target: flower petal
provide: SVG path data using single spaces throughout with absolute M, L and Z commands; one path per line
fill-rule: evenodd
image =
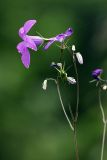
M 21 59 L 23 64 L 26 68 L 29 68 L 30 62 L 30 54 L 26 46 L 26 44 L 23 40 L 23 42 L 21 42 L 17 45 L 17 49 L 18 51 L 21 55 Z
M 23 41 L 19 43 L 16 48 L 17 48 L 18 52 L 21 54 L 25 52 L 26 45 L 27 44 Z
M 55 41 L 56 40 L 51 40 L 45 45 L 44 49 L 47 50 Z
M 73 29 L 72 28 L 68 28 L 65 33 L 64 33 L 67 37 L 72 35 L 73 31 Z
M 92 71 L 92 76 L 94 79 L 99 80 L 99 76 L 102 74 L 103 70 L 101 69 L 94 69 L 96 70 Z
M 66 38 L 70 36 L 71 36 L 71 35 L 73 32 L 74 31 L 70 28 L 69 27 L 65 33 L 58 34 L 57 36 L 56 36 L 52 38 L 50 38 L 50 41 L 45 45 L 44 49 L 47 50 L 50 46 L 52 44 L 56 41 L 59 42 L 63 42 L 65 39 Z
M 29 36 L 34 42 L 36 45 L 37 46 L 43 44 L 44 41 L 42 37 L 36 36 Z
M 56 36 L 56 41 L 60 42 L 64 41 L 65 37 L 65 35 L 64 34 L 60 34 Z
M 34 41 L 33 42 L 33 38 L 32 40 L 31 37 L 27 35 L 24 37 L 25 44 L 26 42 L 26 47 L 27 47 L 35 51 L 37 51 L 37 47 Z
M 32 27 L 36 22 L 36 20 L 29 20 L 27 21 L 26 21 L 23 27 L 25 32 L 26 35 Z
M 24 38 L 28 32 L 36 22 L 36 20 L 29 20 L 25 22 L 24 26 L 19 29 L 19 35 L 23 40 Z
M 30 54 L 27 48 L 26 48 L 24 53 L 22 54 L 21 58 L 23 65 L 27 68 L 29 68 L 30 62 Z
M 24 27 L 21 27 L 19 30 L 19 38 L 20 36 L 23 40 L 25 35 L 26 35 L 24 29 Z

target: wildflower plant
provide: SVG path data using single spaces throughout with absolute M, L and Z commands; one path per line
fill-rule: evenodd
M 61 44 L 60 49 L 61 55 L 61 57 L 64 50 L 67 49 L 70 54 L 71 57 L 72 55 L 74 67 L 76 75 L 76 80 L 73 75 L 73 77 L 68 75 L 66 70 L 65 67 L 65 61 L 61 62 L 61 58 L 60 57 L 60 61 L 56 63 L 54 62 L 51 63 L 51 67 L 52 67 L 56 70 L 58 74 L 57 74 L 56 78 L 51 78 L 53 77 L 47 78 L 45 79 L 42 85 L 43 90 L 46 90 L 47 88 L 48 81 L 54 81 L 56 85 L 59 98 L 62 108 L 62 109 L 67 120 L 71 129 L 74 133 L 75 145 L 76 152 L 76 156 L 77 160 L 79 159 L 77 142 L 76 131 L 76 125 L 78 114 L 79 95 L 79 85 L 78 74 L 76 64 L 76 57 L 80 64 L 84 64 L 83 63 L 82 55 L 79 53 L 73 53 L 75 52 L 75 48 L 74 44 L 72 47 L 72 51 L 67 45 L 67 43 L 65 43 L 65 40 L 73 34 L 73 32 L 72 28 L 68 28 L 65 32 L 57 35 L 57 36 L 50 38 L 45 38 L 38 36 L 31 36 L 27 35 L 27 34 L 32 27 L 36 22 L 36 20 L 30 20 L 26 22 L 25 22 L 24 26 L 19 29 L 19 35 L 20 37 L 23 41 L 18 44 L 17 47 L 18 52 L 21 54 L 21 58 L 23 65 L 27 68 L 29 68 L 30 62 L 30 54 L 28 48 L 33 49 L 31 50 L 37 51 L 37 47 L 45 42 L 48 42 L 43 46 L 44 50 L 46 50 L 55 42 L 60 42 Z M 60 79 L 70 84 L 70 85 L 77 84 L 77 101 L 76 112 L 74 116 L 72 112 L 72 121 L 72 123 L 66 112 L 65 108 L 61 95 L 59 83 L 59 79 Z M 70 106 L 71 113 L 72 111 L 71 107 Z
M 17 46 L 17 49 L 21 56 L 21 60 L 25 68 L 29 68 L 30 64 L 30 54 L 28 49 L 32 49 L 33 51 L 37 51 L 37 47 L 40 45 L 43 46 L 43 50 L 46 51 L 50 46 L 56 42 L 58 42 L 61 44 L 58 47 L 60 54 L 60 59 L 57 63 L 53 62 L 51 63 L 51 67 L 57 71 L 56 78 L 50 77 L 45 79 L 42 84 L 42 88 L 46 91 L 48 83 L 48 81 L 52 81 L 55 82 L 59 98 L 65 117 L 67 120 L 70 127 L 74 134 L 75 147 L 76 155 L 76 159 L 79 160 L 78 149 L 76 131 L 76 127 L 78 116 L 79 95 L 79 81 L 78 77 L 77 64 L 76 66 L 77 61 L 81 64 L 83 64 L 83 60 L 82 56 L 79 52 L 75 52 L 76 50 L 74 45 L 68 46 L 67 42 L 66 40 L 70 37 L 71 37 L 73 33 L 73 29 L 72 28 L 68 28 L 65 32 L 57 35 L 51 38 L 45 38 L 42 36 L 32 36 L 28 35 L 29 30 L 38 22 L 35 20 L 28 20 L 28 21 L 24 23 L 24 24 L 19 30 L 19 34 L 20 38 L 24 41 L 20 42 Z M 73 114 L 72 110 L 70 105 L 69 105 L 71 116 L 71 118 L 67 115 L 66 111 L 62 98 L 60 88 L 60 80 L 66 83 L 66 82 L 70 85 L 77 85 L 77 100 L 75 113 Z M 70 69 L 70 66 L 66 67 L 66 63 L 64 59 L 62 59 L 62 55 L 64 54 L 64 50 L 67 50 L 70 56 L 70 59 L 73 59 L 73 63 L 75 72 L 75 75 L 68 75 L 67 70 Z
M 91 81 L 90 82 L 90 83 L 94 83 L 92 82 L 96 83 L 96 87 L 98 88 L 98 93 L 99 105 L 102 117 L 103 127 L 103 134 L 102 139 L 101 154 L 101 160 L 103 160 L 104 154 L 105 139 L 106 130 L 107 124 L 107 115 L 106 117 L 105 112 L 102 104 L 101 97 L 101 92 L 107 91 L 107 80 L 103 79 L 101 76 L 103 72 L 103 69 L 98 69 L 100 68 L 93 70 L 92 73 L 92 77 L 95 78 Z
M 51 38 L 46 38 L 42 36 L 32 36 L 28 35 L 29 30 L 38 22 L 35 20 L 28 20 L 19 30 L 19 37 L 23 40 L 17 45 L 17 49 L 20 54 L 22 63 L 23 63 L 24 67 L 28 69 L 30 65 L 30 54 L 29 49 L 33 49 L 31 50 L 36 51 L 38 50 L 38 46 L 40 46 L 43 48 L 43 52 L 47 52 L 45 51 L 50 48 L 51 50 L 50 46 L 56 42 L 60 42 L 60 46 L 57 46 L 59 52 L 58 61 L 56 62 L 53 61 L 50 66 L 55 70 L 56 70 L 56 74 L 55 78 L 51 77 L 46 78 L 43 82 L 42 84 L 42 88 L 45 92 L 46 91 L 48 86 L 48 82 L 51 81 L 55 83 L 62 110 L 67 121 L 70 127 L 70 128 L 74 135 L 74 140 L 75 150 L 76 160 L 79 160 L 78 146 L 77 139 L 77 125 L 78 119 L 79 99 L 79 93 L 80 95 L 79 86 L 79 77 L 78 73 L 77 64 L 78 62 L 81 66 L 83 63 L 83 58 L 80 52 L 76 51 L 76 49 L 75 45 L 68 45 L 68 38 L 70 38 L 73 34 L 73 29 L 69 27 L 66 31 Z M 95 83 L 95 84 L 98 89 L 99 104 L 102 116 L 104 130 L 103 128 L 102 148 L 101 151 L 101 160 L 103 160 L 105 137 L 107 122 L 107 118 L 104 111 L 101 101 L 101 92 L 107 90 L 107 80 L 103 79 L 102 80 L 101 74 L 102 76 L 103 70 L 101 69 L 95 69 L 92 73 L 93 80 L 89 82 L 91 83 Z M 65 106 L 61 95 L 60 86 L 60 81 L 63 81 L 63 83 L 68 83 L 68 85 L 76 85 L 76 104 L 74 113 L 72 110 L 72 108 L 69 104 L 69 109 L 71 117 L 67 114 Z M 63 54 L 67 53 L 63 51 L 67 51 L 69 55 L 71 60 L 71 64 L 67 67 L 66 64 L 65 59 L 63 59 Z M 73 65 L 72 70 L 74 70 L 75 75 L 69 75 L 67 70 L 71 69 L 71 65 L 72 67 Z

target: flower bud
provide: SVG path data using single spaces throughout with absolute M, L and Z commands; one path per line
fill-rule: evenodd
M 76 57 L 79 63 L 82 64 L 83 64 L 83 58 L 81 54 L 79 53 L 81 52 L 74 53 L 76 54 Z
M 76 82 L 76 80 L 72 77 L 67 77 L 67 81 L 71 84 L 75 84 Z
M 59 69 L 62 68 L 62 63 L 58 63 L 52 62 L 51 65 L 51 67 L 54 67 Z
M 102 69 L 94 69 L 96 70 L 92 71 L 92 77 L 97 80 L 99 80 L 99 78 L 103 71 Z
M 75 45 L 72 45 L 72 51 L 75 51 L 76 50 Z
M 44 80 L 43 84 L 42 82 L 42 89 L 45 90 L 47 89 L 47 80 Z
M 62 63 L 57 63 L 57 66 L 61 68 L 62 68 Z
M 102 84 L 102 89 L 105 90 L 107 90 L 107 85 L 105 83 L 103 86 Z

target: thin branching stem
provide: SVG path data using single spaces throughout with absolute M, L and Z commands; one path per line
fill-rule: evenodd
M 103 160 L 104 154 L 105 140 L 106 128 L 107 124 L 107 120 L 106 120 L 104 111 L 101 100 L 101 90 L 99 86 L 99 93 L 98 91 L 99 100 L 99 104 L 101 111 L 103 124 L 103 134 L 102 141 L 101 154 L 101 160 Z
M 74 120 L 74 140 L 75 148 L 76 156 L 76 160 L 79 160 L 79 153 L 78 148 L 77 135 L 76 126 L 76 122 Z
M 75 120 L 76 122 L 78 118 L 78 113 L 79 99 L 79 81 L 77 67 L 75 57 L 73 54 L 73 59 L 74 67 L 76 76 L 76 80 L 77 84 L 76 82 L 77 88 L 77 96 L 76 107 Z
M 75 117 L 75 121 L 77 121 L 78 117 L 78 113 L 79 99 L 79 81 L 77 68 L 76 61 L 74 53 L 72 53 L 70 49 L 68 48 L 70 47 L 67 47 L 68 51 L 71 55 L 73 58 L 73 62 L 76 76 L 76 82 L 77 90 L 77 94 L 76 98 L 77 96 L 76 104 L 76 108 Z
M 77 96 L 76 105 L 76 111 L 74 117 L 74 122 L 73 120 L 74 126 L 73 124 L 74 128 L 74 140 L 75 148 L 76 156 L 76 160 L 79 160 L 79 153 L 78 149 L 77 136 L 77 131 L 76 127 L 77 125 L 78 113 L 79 99 L 79 81 L 77 68 L 75 56 L 74 51 L 73 54 L 69 48 L 68 46 L 67 48 L 69 53 L 70 53 L 73 58 L 73 62 L 76 76 L 76 81 L 77 89 L 77 93 L 75 94 L 77 94 L 76 98 Z
M 67 120 L 72 131 L 74 131 L 74 129 L 73 125 L 72 125 L 70 120 L 65 110 L 65 109 L 62 99 L 59 86 L 58 80 L 51 78 L 47 78 L 47 80 L 51 80 L 54 81 L 57 87 L 57 90 L 59 98 L 62 108 L 62 109 Z
M 105 123 L 106 120 L 105 117 L 104 111 L 101 100 L 101 88 L 99 86 L 99 94 L 98 92 L 99 100 L 99 104 L 102 116 L 103 123 Z
M 102 143 L 101 156 L 101 160 L 103 160 L 104 150 L 105 144 L 105 140 L 106 128 L 107 123 L 104 123 L 103 130 L 103 134 Z
M 72 129 L 73 132 L 74 130 L 74 129 L 73 125 L 72 125 L 70 120 L 65 110 L 65 109 L 62 99 L 59 86 L 58 82 L 57 80 L 56 86 L 57 84 L 57 88 L 58 94 L 62 108 L 65 116 L 69 124 L 71 129 Z

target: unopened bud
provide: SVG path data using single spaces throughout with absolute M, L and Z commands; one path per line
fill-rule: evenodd
M 71 84 L 75 84 L 76 82 L 76 80 L 72 77 L 67 77 L 67 81 Z
M 75 45 L 72 45 L 72 51 L 75 51 L 76 50 Z
M 107 90 L 107 85 L 105 83 L 102 87 L 103 90 Z
M 47 80 L 44 80 L 43 84 L 42 85 L 43 90 L 46 90 L 47 88 Z
M 77 59 L 80 64 L 83 64 L 83 58 L 81 54 L 79 53 L 81 52 L 77 52 L 76 55 Z

